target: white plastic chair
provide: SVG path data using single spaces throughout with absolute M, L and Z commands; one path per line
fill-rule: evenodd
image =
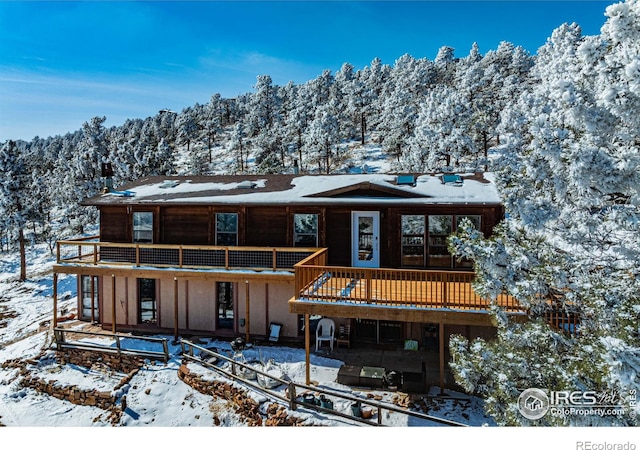
M 324 318 L 318 322 L 316 330 L 316 353 L 320 347 L 322 342 L 329 342 L 331 351 L 333 350 L 333 346 L 335 330 L 335 323 L 332 319 Z

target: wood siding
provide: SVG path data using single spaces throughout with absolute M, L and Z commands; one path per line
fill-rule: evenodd
M 211 244 L 210 237 L 210 223 L 211 217 L 207 207 L 170 207 L 161 209 L 161 217 L 160 221 L 161 225 L 160 234 L 162 243 L 169 244 L 202 245 L 206 245 Z
M 293 245 L 293 215 L 299 213 L 309 213 L 318 214 L 318 246 L 329 248 L 328 265 L 351 266 L 352 211 L 376 211 L 380 213 L 380 267 L 395 268 L 404 267 L 402 261 L 402 234 L 401 215 L 451 215 L 455 218 L 459 215 L 476 215 L 481 217 L 481 228 L 486 237 L 491 234 L 494 226 L 503 218 L 504 211 L 501 205 L 443 205 L 403 206 L 396 203 L 383 208 L 378 205 L 329 205 L 300 207 L 276 206 L 218 207 L 214 206 L 180 205 L 152 208 L 102 207 L 100 225 L 102 242 L 132 242 L 131 216 L 134 211 L 154 211 L 154 242 L 161 244 L 215 245 L 215 213 L 233 212 L 238 214 L 238 246 L 289 247 Z M 466 268 L 471 267 L 452 260 L 452 264 L 436 267 L 445 269 Z M 426 256 L 422 265 L 412 265 L 411 268 L 437 268 L 428 264 Z
M 283 247 L 288 245 L 287 237 L 288 221 L 287 211 L 285 207 L 252 207 L 246 209 L 246 227 L 245 244 L 250 246 Z
M 131 241 L 129 227 L 131 218 L 127 211 L 127 207 L 102 207 L 100 210 L 100 235 L 102 240 L 109 242 L 117 242 L 119 243 Z

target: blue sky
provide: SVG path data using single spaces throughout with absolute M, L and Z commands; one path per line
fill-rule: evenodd
M 502 40 L 524 47 L 533 55 L 558 26 L 566 22 L 577 22 L 585 35 L 597 34 L 604 23 L 606 6 L 615 1 L 461 1 L 294 1 L 112 1 L 0 1 L 0 141 L 59 135 L 81 128 L 82 123 L 95 116 L 107 116 L 107 126 L 122 124 L 127 118 L 143 118 L 155 115 L 162 107 L 179 111 L 196 103 L 206 103 L 215 92 L 227 98 L 252 91 L 258 75 L 269 74 L 275 84 L 302 83 L 316 77 L 326 68 L 335 73 L 346 61 L 358 69 L 365 68 L 376 56 L 390 66 L 403 54 L 434 59 L 439 48 L 446 45 L 455 48 L 455 56 L 466 56 L 473 42 L 478 42 L 482 54 L 497 48 Z

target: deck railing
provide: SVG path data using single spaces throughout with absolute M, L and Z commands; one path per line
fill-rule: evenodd
M 488 309 L 490 302 L 475 293 L 472 287 L 474 272 L 369 268 L 340 267 L 318 264 L 326 259 L 326 255 L 320 252 L 295 265 L 297 298 L 327 302 L 341 302 L 391 307 L 446 308 L 460 310 L 483 310 Z M 511 297 L 505 294 L 496 300 L 508 312 L 522 312 L 523 308 Z
M 85 264 L 89 265 L 106 264 L 161 267 L 184 268 L 218 268 L 228 270 L 236 270 L 249 269 L 254 270 L 293 271 L 295 264 L 320 250 L 315 248 L 237 247 L 184 245 L 100 242 L 97 236 L 87 238 L 57 242 L 57 264 Z

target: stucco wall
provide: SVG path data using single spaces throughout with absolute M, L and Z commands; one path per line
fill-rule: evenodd
M 273 282 L 267 283 L 252 280 L 249 284 L 249 316 L 250 331 L 252 335 L 267 335 L 270 322 L 277 322 L 283 325 L 281 336 L 297 337 L 297 316 L 289 313 L 287 301 L 293 296 L 294 282 Z M 196 332 L 216 332 L 216 281 L 209 281 L 193 279 L 177 279 L 178 303 L 178 329 Z M 115 306 L 117 325 L 138 326 L 138 280 L 133 277 L 115 277 Z M 158 277 L 156 283 L 156 292 L 158 327 L 175 329 L 175 293 L 176 283 L 173 277 Z M 233 287 L 235 319 L 234 326 L 234 333 L 246 333 L 247 316 L 246 297 L 246 283 L 238 282 Z M 100 295 L 102 311 L 101 321 L 105 324 L 112 324 L 112 277 L 103 277 L 100 283 L 101 289 Z

